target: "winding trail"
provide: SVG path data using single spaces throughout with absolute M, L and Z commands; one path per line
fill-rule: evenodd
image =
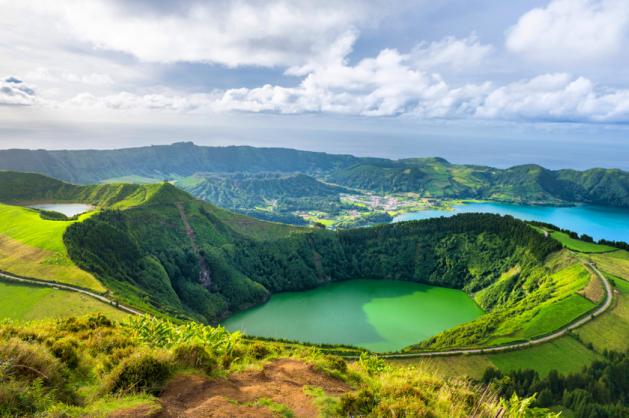
M 120 304 L 113 300 L 106 297 L 101 294 L 76 286 L 41 280 L 27 278 L 16 276 L 6 272 L 0 271 L 0 278 L 10 281 L 36 285 L 46 287 L 71 291 L 84 294 L 125 312 L 136 315 L 143 315 L 143 312 L 137 310 L 127 306 Z
M 604 303 L 571 323 L 550 334 L 524 342 L 484 348 L 474 349 L 463 349 L 439 351 L 390 354 L 385 354 L 379 355 L 379 357 L 392 359 L 403 358 L 432 357 L 465 354 L 484 354 L 508 351 L 526 348 L 549 342 L 566 335 L 571 331 L 587 323 L 607 311 L 612 304 L 613 296 L 613 291 L 608 281 L 592 262 L 587 262 L 586 264 L 598 277 L 604 285 L 606 292 L 606 297 Z

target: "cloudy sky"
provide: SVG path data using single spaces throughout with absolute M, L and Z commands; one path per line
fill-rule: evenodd
M 208 144 L 282 145 L 299 148 L 398 157 L 416 155 L 442 155 L 458 160 L 506 165 L 536 159 L 551 166 L 629 165 L 629 2 L 625 0 L 445 0 L 441 1 L 281 0 L 260 1 L 132 0 L 0 1 L 0 147 L 107 148 L 188 140 Z M 481 155 L 498 154 L 484 160 Z

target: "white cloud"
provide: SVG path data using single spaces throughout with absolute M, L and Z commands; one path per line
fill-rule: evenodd
M 538 120 L 616 122 L 629 122 L 629 90 L 619 90 L 608 92 L 598 92 L 593 82 L 583 77 L 573 77 L 564 73 L 542 75 L 531 79 L 512 83 L 494 90 L 485 98 L 482 104 L 476 111 L 476 116 L 483 118 L 517 119 L 539 121 Z
M 521 16 L 517 24 L 507 32 L 506 46 L 509 50 L 537 60 L 554 63 L 571 62 L 582 62 L 595 59 L 612 57 L 625 51 L 629 27 L 629 3 L 625 0 L 553 0 L 547 7 L 534 9 Z
M 629 123 L 629 90 L 601 90 L 591 81 L 582 77 L 574 77 L 564 73 L 548 74 L 495 87 L 491 82 L 451 87 L 440 76 L 407 67 L 403 55 L 391 50 L 384 50 L 374 59 L 364 60 L 352 67 L 347 66 L 341 79 L 329 79 L 325 73 L 311 73 L 297 88 L 268 85 L 251 89 L 243 88 L 205 94 L 181 95 L 171 92 L 138 95 L 127 92 L 98 97 L 90 94 L 82 94 L 60 105 L 66 107 L 91 108 L 101 109 L 207 113 L 235 111 L 292 114 L 319 112 L 368 116 L 372 117 L 405 115 L 425 119 L 467 119 L 529 121 Z
M 87 43 L 95 48 L 126 53 L 146 62 L 170 63 L 175 62 L 193 62 L 216 63 L 231 67 L 246 65 L 269 67 L 301 66 L 319 58 L 326 60 L 330 46 L 346 36 L 347 32 L 378 17 L 385 2 L 372 2 L 365 0 L 345 0 L 341 1 L 323 0 L 315 2 L 303 0 L 275 0 L 264 2 L 253 0 L 204 2 L 191 0 L 178 2 L 175 10 L 162 10 L 158 2 L 129 2 L 106 0 L 67 0 L 60 2 L 31 0 L 23 2 L 27 6 L 6 2 L 5 7 L 26 8 L 29 14 L 46 15 L 56 24 L 57 30 L 66 31 L 73 40 Z

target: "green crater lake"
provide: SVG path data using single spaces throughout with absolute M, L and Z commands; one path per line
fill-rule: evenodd
M 255 336 L 287 339 L 304 342 L 354 345 L 378 352 L 395 351 L 433 336 L 444 330 L 479 317 L 484 311 L 463 291 L 409 282 L 382 280 L 352 280 L 327 284 L 313 290 L 275 294 L 266 304 L 236 314 L 224 321 L 222 325 L 230 331 L 239 330 L 248 335 Z

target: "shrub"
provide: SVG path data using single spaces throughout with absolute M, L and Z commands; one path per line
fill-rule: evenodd
M 330 370 L 336 371 L 340 373 L 346 373 L 348 369 L 346 361 L 342 357 L 338 356 L 326 356 L 324 368 L 325 367 Z
M 178 346 L 174 350 L 174 358 L 176 363 L 181 366 L 186 367 L 200 369 L 208 373 L 210 373 L 216 369 L 217 365 L 216 359 L 210 355 L 203 345 L 197 344 L 183 344 Z
M 126 358 L 112 370 L 105 380 L 104 388 L 107 392 L 118 393 L 148 392 L 154 394 L 159 392 L 170 375 L 172 370 L 171 358 L 163 352 L 151 351 L 146 350 L 138 352 Z
M 30 344 L 14 338 L 0 345 L 0 363 L 4 364 L 4 374 L 15 378 L 22 379 L 32 382 L 37 379 L 41 379 L 46 385 L 54 387 L 61 387 L 63 384 L 63 370 L 59 360 L 49 353 L 43 346 L 36 344 Z
M 75 333 L 81 331 L 88 330 L 92 330 L 101 327 L 112 327 L 113 325 L 112 321 L 100 313 L 86 317 L 73 317 L 63 320 L 59 322 L 59 330 L 66 331 Z
M 93 332 L 93 333 L 88 340 L 86 345 L 91 355 L 105 354 L 108 355 L 120 349 L 129 347 L 134 345 L 135 343 L 131 338 L 109 329 L 100 329 Z
M 255 342 L 249 345 L 248 348 L 249 355 L 253 358 L 257 360 L 263 359 L 267 357 L 271 354 L 271 350 L 270 350 L 268 345 L 260 342 Z
M 59 340 L 54 341 L 50 343 L 50 350 L 53 355 L 62 362 L 70 369 L 74 369 L 78 366 L 79 362 L 79 356 L 76 349 L 78 345 L 77 340 L 70 337 L 66 337 Z
M 45 391 L 42 385 L 42 381 L 39 379 L 30 384 L 26 382 L 11 379 L 0 383 L 0 416 L 4 417 L 31 416 L 35 416 L 39 413 L 46 410 L 53 402 L 51 394 Z
M 363 389 L 357 392 L 352 392 L 344 394 L 341 398 L 341 411 L 343 416 L 365 416 L 371 413 L 371 412 L 378 404 L 378 400 L 375 394 L 369 389 Z

